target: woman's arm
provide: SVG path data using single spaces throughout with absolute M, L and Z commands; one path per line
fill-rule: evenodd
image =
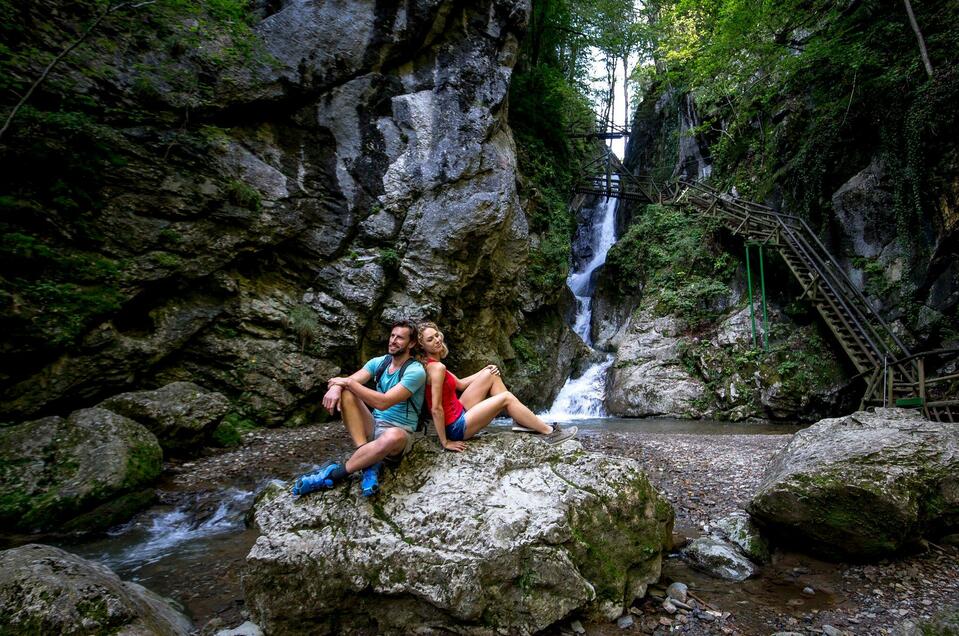
M 431 390 L 431 401 L 432 403 L 431 414 L 436 432 L 440 442 L 441 447 L 451 450 L 463 450 L 460 443 L 454 442 L 447 439 L 445 431 L 445 412 L 443 406 L 442 394 L 445 377 L 445 366 L 441 363 L 431 363 L 427 368 L 429 383 L 428 390 Z
M 464 391 L 467 388 L 478 378 L 485 373 L 489 373 L 495 375 L 500 375 L 499 368 L 494 365 L 490 364 L 479 371 L 471 375 L 461 379 L 454 376 L 456 380 L 456 390 L 460 392 Z

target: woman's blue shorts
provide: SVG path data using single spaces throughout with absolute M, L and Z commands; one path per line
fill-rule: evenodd
M 446 435 L 448 440 L 453 441 L 463 441 L 466 429 L 466 409 L 464 408 L 460 416 L 453 422 L 447 425 L 446 426 Z

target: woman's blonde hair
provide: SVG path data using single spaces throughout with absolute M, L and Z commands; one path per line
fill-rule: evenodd
M 427 354 L 425 350 L 424 335 L 424 330 L 431 327 L 441 335 L 443 335 L 436 324 L 437 323 L 427 321 L 417 324 L 418 342 L 423 353 L 423 357 L 426 358 Z M 440 354 L 440 359 L 447 357 L 449 353 L 449 350 L 444 340 L 442 350 Z

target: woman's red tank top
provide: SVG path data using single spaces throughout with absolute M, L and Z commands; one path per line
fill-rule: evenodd
M 463 411 L 464 407 L 458 398 L 456 392 L 456 381 L 454 376 L 446 369 L 442 393 L 442 400 L 444 412 L 445 424 L 448 425 L 454 422 L 459 418 Z M 429 388 L 429 383 L 425 392 L 425 403 L 428 410 L 432 410 L 432 392 Z M 427 366 L 438 361 L 433 359 L 427 359 Z

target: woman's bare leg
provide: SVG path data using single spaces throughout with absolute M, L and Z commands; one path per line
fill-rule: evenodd
M 498 413 L 505 409 L 516 423 L 544 434 L 550 433 L 553 429 L 539 418 L 510 392 L 505 391 L 481 401 L 468 411 L 466 415 L 466 428 L 463 439 L 468 439 L 487 426 Z
M 507 390 L 500 376 L 488 373 L 483 373 L 481 377 L 473 381 L 461 395 L 460 400 L 467 409 L 471 409 L 489 396 L 506 392 Z
M 467 409 L 471 409 L 477 404 L 488 397 L 496 376 L 487 372 L 483 372 L 463 392 L 460 396 L 460 400 Z

